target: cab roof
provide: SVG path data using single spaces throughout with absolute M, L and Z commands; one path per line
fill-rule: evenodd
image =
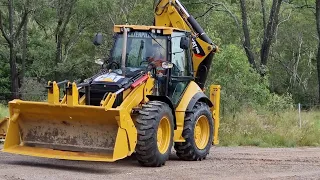
M 163 34 L 170 35 L 175 31 L 185 32 L 189 32 L 188 31 L 176 28 L 161 26 L 153 26 L 137 25 L 114 25 L 114 32 L 121 32 L 121 28 L 125 28 L 123 27 L 129 28 L 135 30 L 142 30 L 146 31 L 153 30 L 153 29 L 156 30 L 162 30 Z

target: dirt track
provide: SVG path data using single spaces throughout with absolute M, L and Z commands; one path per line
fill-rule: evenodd
M 159 168 L 146 168 L 140 167 L 134 158 L 130 158 L 113 163 L 87 162 L 56 160 L 42 158 L 38 158 L 0 153 L 0 179 L 10 180 L 35 179 L 43 180 L 56 179 L 128 179 L 132 180 L 139 179 L 218 179 L 292 179 L 320 179 L 320 148 L 303 148 L 281 149 L 283 148 L 270 149 L 247 147 L 232 148 L 219 147 L 212 148 L 209 156 L 205 161 L 197 162 L 187 162 L 178 160 L 174 153 L 171 157 L 171 160 L 167 162 L 166 166 Z

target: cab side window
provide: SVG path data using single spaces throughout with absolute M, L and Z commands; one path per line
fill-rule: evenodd
M 190 63 L 188 63 L 188 54 L 186 50 L 180 48 L 180 45 L 181 37 L 185 36 L 185 33 L 181 32 L 174 32 L 172 35 L 172 62 L 174 65 L 174 66 L 172 70 L 172 75 L 175 76 L 190 76 Z

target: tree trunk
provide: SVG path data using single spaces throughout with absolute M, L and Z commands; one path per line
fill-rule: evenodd
M 318 87 L 319 92 L 318 103 L 320 103 L 320 38 L 319 40 L 320 36 L 320 0 L 316 0 L 316 24 L 318 35 L 318 48 L 317 59 L 316 57 L 317 61 L 317 65 L 318 79 Z
M 277 26 L 279 20 L 278 19 L 280 8 L 282 1 L 283 0 L 273 0 L 272 7 L 270 13 L 269 20 L 266 28 L 265 30 L 262 46 L 261 44 L 261 49 L 260 53 L 261 57 L 261 65 L 265 65 L 266 67 L 269 54 L 271 43 L 274 36 L 275 30 Z
M 250 35 L 250 34 L 247 22 L 247 18 L 246 1 L 244 0 L 240 0 L 241 11 L 242 17 L 242 24 L 244 36 L 244 39 L 243 46 L 245 50 L 246 54 L 248 58 L 249 63 L 251 64 L 253 68 L 257 68 L 256 67 L 254 56 L 251 48 Z
M 12 99 L 19 98 L 19 91 L 18 80 L 18 76 L 16 62 L 16 55 L 14 43 L 15 43 L 15 39 L 13 29 L 14 20 L 13 19 L 13 15 L 14 11 L 13 6 L 13 0 L 9 0 L 8 2 L 9 22 L 9 30 L 11 43 L 9 44 L 10 52 L 10 69 L 11 81 L 11 85 Z
M 21 74 L 20 78 L 22 83 L 24 83 L 25 72 L 26 68 L 27 51 L 27 42 L 28 44 L 27 40 L 28 31 L 27 25 L 28 27 L 28 16 L 23 26 L 23 37 L 22 42 L 23 40 L 22 45 L 22 67 Z M 28 1 L 27 2 L 28 4 Z
M 266 11 L 265 4 L 265 0 L 261 0 L 261 9 L 263 20 L 263 25 L 265 31 L 266 28 Z
M 26 27 L 25 23 L 27 22 L 27 16 L 29 12 L 27 9 L 25 11 L 22 16 L 22 19 L 20 23 L 17 27 L 15 33 L 14 30 L 14 12 L 15 12 L 13 4 L 13 0 L 8 0 L 7 9 L 8 7 L 8 20 L 7 25 L 8 23 L 9 29 L 5 31 L 5 26 L 2 25 L 6 24 L 3 21 L 4 19 L 0 8 L 0 30 L 2 35 L 7 42 L 9 46 L 9 52 L 10 68 L 11 94 L 12 92 L 11 97 L 13 99 L 19 98 L 19 79 L 17 67 L 16 57 L 17 53 L 16 44 L 17 44 L 16 39 L 18 39 L 20 35 L 21 30 L 24 26 Z M 29 0 L 27 0 L 26 6 L 28 6 Z M 26 45 L 27 41 L 22 43 Z M 27 35 L 23 36 L 27 38 Z M 26 52 L 23 54 L 26 55 Z M 25 62 L 25 57 L 24 60 Z
M 20 98 L 19 97 L 19 92 L 18 77 L 16 63 L 16 53 L 13 45 L 10 45 L 10 69 L 11 81 L 11 85 L 12 99 Z
M 57 12 L 58 19 L 57 24 L 55 35 L 56 35 L 56 52 L 55 63 L 56 65 L 61 62 L 62 62 L 63 57 L 62 59 L 63 40 L 66 32 L 66 28 L 69 23 L 75 3 L 77 2 L 77 0 L 73 0 L 69 1 L 63 0 L 64 1 L 59 1 Z M 58 74 L 56 70 L 54 73 L 54 74 L 56 81 L 58 78 Z
M 57 36 L 57 40 L 56 44 L 57 42 L 56 49 L 56 59 L 55 63 L 57 64 L 61 62 L 62 58 L 62 42 L 63 36 L 59 33 Z

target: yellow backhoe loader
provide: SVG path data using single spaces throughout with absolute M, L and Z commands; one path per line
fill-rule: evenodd
M 178 0 L 161 0 L 156 5 L 154 26 L 120 25 L 114 25 L 115 39 L 107 66 L 94 76 L 87 79 L 79 84 L 67 81 L 60 82 L 50 81 L 47 86 L 48 93 L 47 102 L 24 101 L 17 99 L 9 102 L 9 110 L 10 114 L 3 152 L 41 157 L 72 160 L 99 161 L 112 162 L 134 154 L 142 166 L 160 167 L 166 163 L 173 146 L 176 151 L 177 156 L 183 160 L 202 160 L 206 158 L 212 145 L 218 143 L 220 85 L 210 85 L 210 94 L 208 98 L 203 91 L 213 57 L 218 48 L 205 33 L 197 22 L 186 10 Z M 94 41 L 95 46 L 102 44 L 102 34 L 97 34 Z M 60 98 L 60 90 L 65 85 L 65 95 Z

